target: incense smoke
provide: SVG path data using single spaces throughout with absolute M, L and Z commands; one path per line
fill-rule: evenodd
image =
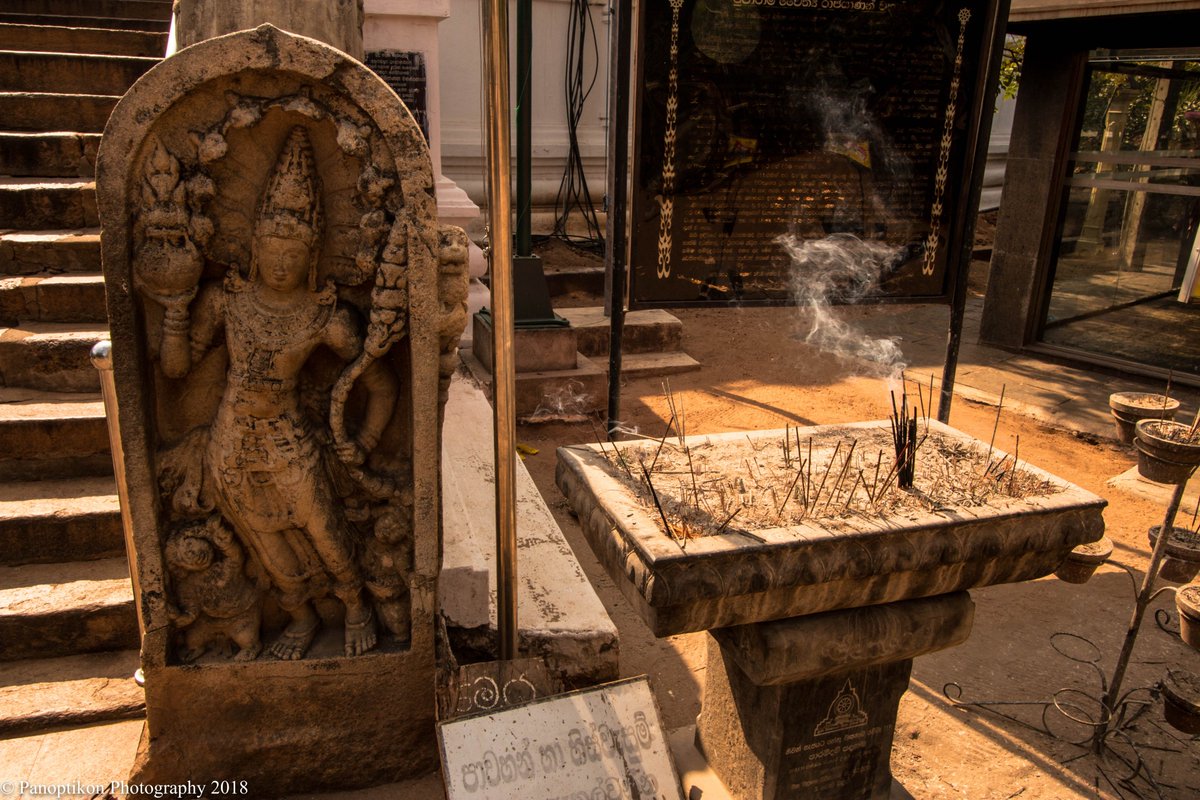
M 791 257 L 793 266 L 791 285 L 792 296 L 797 307 L 810 311 L 810 327 L 803 341 L 821 350 L 845 359 L 856 359 L 864 362 L 867 375 L 896 379 L 906 366 L 896 337 L 873 338 L 831 312 L 832 304 L 852 304 L 863 300 L 904 259 L 906 248 L 863 240 L 851 234 L 834 234 L 823 239 L 807 239 L 791 234 L 778 239 Z

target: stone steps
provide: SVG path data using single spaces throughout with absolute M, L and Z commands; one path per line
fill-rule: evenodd
M 98 394 L 55 393 L 35 390 L 3 387 L 0 391 L 0 482 L 29 481 L 86 476 L 112 476 L 112 467 L 103 402 Z
M 626 311 L 622 334 L 622 354 L 636 354 L 674 352 L 680 350 L 682 337 L 682 322 L 663 309 Z M 604 315 L 603 307 L 599 306 L 557 309 L 557 313 L 568 320 L 577 332 L 577 347 L 582 354 L 592 359 L 608 359 L 611 330 L 610 319 Z
M 0 383 L 7 387 L 28 388 L 54 392 L 90 392 L 99 390 L 99 377 L 90 360 L 90 349 L 100 340 L 108 337 L 107 326 L 90 323 L 28 322 L 14 327 L 0 328 Z
M 0 11 L 0 23 L 27 25 L 35 25 L 146 31 L 151 32 L 168 32 L 170 27 L 170 19 L 141 19 L 35 13 L 14 13 L 7 11 Z
M 36 51 L 153 57 L 161 57 L 165 52 L 168 34 L 164 32 L 133 30 L 8 23 L 0 23 L 0 50 Z
M 122 94 L 142 75 L 162 59 L 156 58 L 91 54 L 0 50 L 0 84 L 7 88 L 31 92 L 72 94 L 77 93 Z
M 16 481 L 0 484 L 0 566 L 16 566 L 25 564 L 124 557 L 124 543 L 115 480 L 110 476 L 36 481 Z
M 0 661 L 58 657 L 90 652 L 138 648 L 140 641 L 126 559 L 121 558 L 48 564 L 33 564 L 0 568 Z
M 100 134 L 121 94 L 159 59 L 165 48 L 171 4 L 168 0 L 5 0 L 0 11 L 0 125 L 0 202 L 0 327 L 0 373 L 0 737 L 142 715 L 145 695 L 130 677 L 138 666 L 138 632 L 99 380 L 88 356 L 94 343 L 107 335 L 93 173 Z
M 111 720 L 137 718 L 144 715 L 144 693 L 132 677 L 139 665 L 139 654 L 135 649 L 0 663 L 0 737 L 23 735 L 46 729 L 82 725 Z
M 14 324 L 26 321 L 54 322 L 105 323 L 105 289 L 102 275 L 93 272 L 67 275 L 40 275 L 21 277 L 0 278 L 0 323 Z
M 24 230 L 36 230 L 95 227 L 99 225 L 94 181 L 75 178 L 10 177 L 0 179 L 0 217 L 7 226 Z
M 98 228 L 90 229 L 0 232 L 0 276 L 12 276 L 62 274 L 99 273 L 101 269 L 100 233 Z
M 101 135 L 97 133 L 56 132 L 12 132 L 0 131 L 0 175 L 16 176 L 71 177 L 90 179 L 94 176 L 96 155 Z
M 52 16 L 90 16 L 119 19 L 169 20 L 172 3 L 171 0 L 5 0 L 4 6 L 7 12 Z
M 120 99 L 120 95 L 100 94 L 79 94 L 0 92 L 0 119 L 5 129 L 17 131 L 53 131 L 62 127 L 64 120 L 70 120 L 72 129 L 82 132 L 102 132 L 113 108 Z

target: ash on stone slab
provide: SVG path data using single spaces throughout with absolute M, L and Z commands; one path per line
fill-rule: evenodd
M 27 659 L 15 662 L 0 662 L 0 736 L 27 735 L 35 731 L 52 728 L 90 724 L 102 721 L 142 717 L 145 709 L 144 693 L 132 677 L 139 666 L 138 650 L 125 650 L 43 659 Z
M 605 371 L 590 359 L 577 354 L 576 368 L 567 370 L 521 372 L 515 373 L 515 408 L 518 416 L 531 421 L 562 419 L 574 419 L 603 408 L 606 401 L 607 379 Z M 477 382 L 490 392 L 491 374 L 474 355 L 466 351 L 460 351 L 461 359 Z
M 664 533 L 658 513 L 639 502 L 598 446 L 584 445 L 559 449 L 558 484 L 577 513 L 594 552 L 658 636 L 960 591 L 975 586 L 1032 579 L 1051 573 L 1075 545 L 1097 539 L 1102 533 L 1104 499 L 1031 466 L 1022 466 L 1054 485 L 1056 493 L 1043 497 L 1007 501 L 1003 507 L 956 508 L 881 518 L 845 517 L 826 529 L 818 518 L 790 528 L 765 528 L 748 537 L 732 530 L 688 540 L 686 550 Z M 882 423 L 800 428 L 800 438 L 844 437 Z M 753 439 L 773 447 L 783 440 L 783 430 L 750 434 Z M 978 441 L 933 421 L 931 429 L 968 444 Z M 708 440 L 745 442 L 746 433 L 693 437 L 695 444 Z M 616 445 L 630 454 L 643 448 L 641 443 L 627 442 Z
M 55 657 L 85 652 L 137 648 L 139 637 L 127 565 L 123 557 L 96 561 L 28 565 L 0 569 L 0 660 Z

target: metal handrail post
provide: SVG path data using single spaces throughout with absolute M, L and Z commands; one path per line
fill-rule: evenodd
M 129 492 L 125 466 L 125 457 L 120 430 L 119 408 L 112 362 L 112 342 L 106 339 L 96 343 L 91 350 L 91 361 L 99 374 L 111 452 L 117 488 L 125 549 L 131 581 L 140 639 L 144 637 L 145 632 L 136 548 L 134 544 L 134 534 L 130 506 Z

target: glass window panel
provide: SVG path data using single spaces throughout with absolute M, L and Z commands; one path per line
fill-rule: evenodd
M 1200 374 L 1200 304 L 1178 302 L 1195 242 L 1200 213 L 1200 50 L 1165 52 L 1094 52 L 1075 148 L 1068 167 L 1064 204 L 1041 340 L 1090 353 Z

